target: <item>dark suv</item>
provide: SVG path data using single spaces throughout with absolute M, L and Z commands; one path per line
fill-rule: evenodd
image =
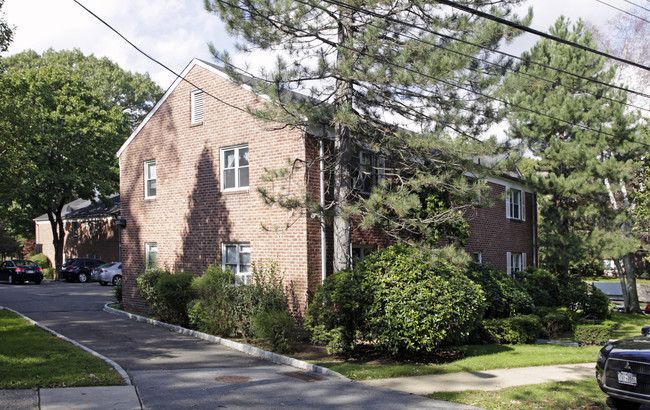
M 83 283 L 87 282 L 90 278 L 92 269 L 106 263 L 102 260 L 98 259 L 82 259 L 76 259 L 69 261 L 65 264 L 61 273 L 61 278 L 62 278 L 69 282 L 76 281 Z

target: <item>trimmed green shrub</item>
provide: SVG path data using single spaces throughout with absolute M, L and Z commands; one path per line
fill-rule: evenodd
M 562 308 L 557 308 L 553 309 L 548 309 L 537 312 L 541 319 L 541 327 L 548 333 L 548 337 L 553 338 L 557 338 L 561 332 L 571 331 L 575 325 L 575 318 L 573 314 L 567 310 Z
M 591 284 L 582 283 L 585 285 L 586 291 L 579 303 L 579 306 L 584 315 L 590 314 L 594 314 L 600 319 L 609 319 L 611 316 L 613 305 L 605 293 Z
M 286 311 L 291 317 L 294 312 L 289 305 L 289 295 L 291 291 L 285 292 L 284 286 L 281 273 L 276 262 L 271 261 L 266 264 L 253 263 L 252 268 L 252 283 L 249 285 L 236 287 L 235 302 L 234 308 L 237 316 L 238 332 L 242 337 L 252 339 L 259 338 L 255 333 L 253 322 L 254 318 L 261 312 L 278 311 Z
M 122 306 L 123 296 L 122 298 L 123 292 L 123 288 L 121 282 L 113 287 L 113 295 L 115 298 L 117 302 L 120 307 Z
M 481 331 L 484 341 L 488 343 L 499 344 L 529 344 L 536 341 L 541 328 L 540 323 L 540 319 L 534 315 L 522 315 L 509 318 L 488 319 L 482 322 Z
M 345 354 L 350 352 L 354 347 L 358 333 L 362 333 L 367 326 L 364 310 L 369 305 L 369 296 L 364 294 L 357 276 L 350 270 L 343 270 L 327 277 L 322 285 L 318 287 L 312 300 L 307 309 L 305 321 L 305 327 L 312 335 L 313 340 L 317 343 L 325 345 L 330 353 Z
M 371 254 L 351 272 L 338 273 L 319 290 L 308 312 L 307 322 L 315 337 L 330 347 L 346 350 L 361 343 L 366 343 L 395 355 L 429 352 L 444 344 L 452 344 L 466 337 L 482 318 L 485 300 L 482 289 L 464 275 L 461 269 L 444 263 L 432 261 L 430 255 L 420 250 L 402 245 L 396 245 Z
M 43 253 L 39 253 L 30 257 L 29 260 L 36 262 L 39 266 L 45 270 L 47 268 L 52 268 L 52 266 L 51 262 L 48 257 L 44 254 Z
M 189 320 L 199 331 L 215 335 L 228 337 L 234 335 L 237 329 L 238 319 L 235 308 L 235 274 L 227 270 L 223 270 L 217 266 L 210 266 L 202 276 L 194 278 L 191 285 L 196 297 L 190 304 L 188 310 Z
M 194 275 L 187 273 L 172 274 L 166 271 L 160 270 L 152 270 L 144 273 L 137 278 L 136 281 L 140 295 L 147 302 L 153 313 L 163 321 L 174 324 L 185 326 L 189 323 L 187 312 L 188 305 L 192 298 L 191 283 Z
M 268 346 L 274 351 L 281 353 L 289 352 L 291 347 L 291 343 L 294 338 L 295 326 L 295 322 L 287 310 L 272 310 L 270 311 L 260 312 L 253 317 L 253 327 L 257 340 Z
M 602 345 L 612 338 L 613 329 L 611 325 L 602 324 L 600 325 L 577 325 L 574 334 L 574 340 L 587 345 Z
M 481 286 L 486 298 L 486 307 L 484 316 L 487 318 L 503 318 L 521 314 L 532 314 L 535 310 L 535 306 L 532 299 L 521 287 L 516 281 L 505 273 L 490 266 L 486 266 L 474 264 L 469 264 L 466 271 L 466 275 L 473 281 Z
M 524 290 L 532 299 L 535 306 L 542 306 L 555 307 L 562 306 L 561 299 L 561 285 L 558 277 L 543 269 L 535 268 L 528 268 L 522 272 L 516 272 L 514 277 Z
M 182 326 L 187 326 L 189 322 L 187 311 L 189 302 L 192 300 L 192 295 L 191 284 L 193 279 L 193 275 L 189 273 L 174 273 L 160 276 L 155 288 L 161 303 L 161 309 L 156 314 L 165 322 Z

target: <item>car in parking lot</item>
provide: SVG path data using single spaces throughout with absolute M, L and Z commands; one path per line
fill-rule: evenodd
M 94 269 L 91 274 L 92 281 L 97 281 L 104 286 L 110 283 L 116 286 L 121 284 L 122 280 L 122 270 L 121 272 L 122 262 L 111 262 L 99 266 Z
M 61 278 L 62 278 L 69 282 L 78 281 L 82 283 L 88 282 L 91 277 L 91 273 L 93 269 L 106 263 L 102 259 L 81 258 L 77 258 L 65 264 L 61 272 Z
M 612 402 L 617 409 L 638 409 L 641 404 L 650 404 L 650 325 L 642 328 L 642 335 L 623 339 L 608 343 L 600 350 L 596 365 L 596 378 L 601 390 L 610 396 Z
M 43 271 L 41 267 L 39 267 L 37 263 L 29 260 L 6 260 L 0 264 L 0 280 L 4 280 L 9 282 L 9 284 L 22 283 L 29 281 L 39 284 L 43 281 Z

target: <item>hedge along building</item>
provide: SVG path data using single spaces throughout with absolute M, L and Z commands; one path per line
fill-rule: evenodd
M 264 187 L 270 195 L 308 194 L 316 201 L 326 202 L 328 181 L 321 153 L 328 141 L 280 124 L 264 124 L 246 112 L 245 107 L 261 107 L 264 101 L 245 87 L 232 83 L 220 67 L 194 59 L 117 152 L 120 164 L 121 218 L 127 223 L 122 232 L 123 268 L 123 298 L 126 310 L 145 311 L 147 307 L 137 294 L 136 277 L 147 269 L 156 267 L 176 271 L 187 271 L 198 275 L 215 262 L 233 271 L 241 282 L 249 282 L 252 263 L 277 262 L 286 284 L 293 283 L 302 308 L 306 304 L 307 296 L 333 269 L 333 237 L 331 224 L 322 221 L 319 214 L 268 205 L 257 190 Z M 494 209 L 477 209 L 469 221 L 473 233 L 466 248 L 482 263 L 490 263 L 503 270 L 518 269 L 534 261 L 535 218 L 534 195 L 515 179 L 498 177 L 489 181 L 496 195 L 508 191 L 508 201 L 500 200 Z M 390 245 L 392 240 L 378 229 L 365 230 L 354 228 L 350 235 L 352 257 L 362 259 L 367 252 Z M 381 175 L 380 158 L 373 158 L 371 171 L 357 177 L 359 190 L 368 189 Z M 266 178 L 267 170 L 280 169 L 296 163 L 304 164 L 293 168 L 292 179 L 271 182 Z

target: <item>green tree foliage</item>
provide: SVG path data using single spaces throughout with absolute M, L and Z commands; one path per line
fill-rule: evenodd
M 148 74 L 134 73 L 123 70 L 117 64 L 106 57 L 98 58 L 93 55 L 86 56 L 78 49 L 56 51 L 50 48 L 41 55 L 31 50 L 25 51 L 6 58 L 5 63 L 13 69 L 38 69 L 43 67 L 58 66 L 82 77 L 89 88 L 109 105 L 119 107 L 128 118 L 131 130 L 135 129 L 153 107 L 163 94 L 162 89 L 151 80 Z
M 522 55 L 525 59 L 562 69 L 585 77 L 580 78 L 532 64 L 522 62 L 517 71 L 533 75 L 538 78 L 525 77 L 515 72 L 508 76 L 505 88 L 506 99 L 516 107 L 509 109 L 508 119 L 510 126 L 508 133 L 511 138 L 519 141 L 539 159 L 536 173 L 532 175 L 530 181 L 537 190 L 540 204 L 540 250 L 543 264 L 561 274 L 567 274 L 570 264 L 586 254 L 602 258 L 618 259 L 638 248 L 638 241 L 629 235 L 628 227 L 630 219 L 626 188 L 639 169 L 639 159 L 645 155 L 646 146 L 635 142 L 641 140 L 636 125 L 638 117 L 625 111 L 626 93 L 583 79 L 588 78 L 605 83 L 611 82 L 615 74 L 615 67 L 606 68 L 603 58 L 574 47 L 543 39 Z M 550 34 L 593 48 L 595 44 L 591 34 L 580 20 L 572 27 L 568 19 L 561 17 L 550 29 Z M 519 109 L 515 106 L 532 109 L 538 113 Z
M 0 79 L 0 151 L 3 160 L 0 164 L 0 218 L 12 221 L 13 232 L 21 232 L 21 222 L 46 213 L 52 225 L 57 269 L 61 268 L 64 236 L 61 214 L 64 205 L 77 198 L 93 199 L 98 196 L 108 204 L 107 196 L 118 190 L 118 165 L 114 154 L 129 134 L 133 123 L 160 96 L 160 89 L 145 76 L 126 73 L 109 60 L 83 56 L 78 50 L 57 52 L 49 50 L 41 56 L 31 50 L 5 59 Z
M 266 108 L 251 111 L 262 119 L 300 128 L 317 137 L 333 135 L 333 143 L 327 145 L 324 159 L 331 177 L 327 188 L 332 200 L 323 210 L 307 196 L 292 200 L 260 190 L 268 202 L 303 209 L 308 213 L 326 212 L 333 225 L 335 270 L 343 270 L 349 263 L 350 215 L 356 212 L 366 226 L 379 225 L 395 237 L 426 237 L 432 224 L 457 224 L 459 212 L 477 196 L 483 184 L 469 183 L 464 175 L 467 171 L 481 172 L 470 159 L 474 156 L 492 154 L 495 144 L 474 140 L 500 116 L 491 101 L 478 94 L 495 86 L 501 80 L 502 70 L 486 63 L 485 59 L 503 63 L 502 59 L 468 42 L 494 49 L 519 33 L 503 25 L 460 12 L 432 1 L 411 1 L 387 2 L 372 0 L 351 3 L 313 0 L 270 1 L 255 0 L 235 3 L 205 0 L 206 8 L 224 21 L 229 31 L 241 39 L 240 50 L 280 51 L 274 65 L 267 65 L 257 74 L 246 68 L 233 66 L 229 55 L 210 48 L 235 80 L 248 83 L 256 92 L 269 98 Z M 478 1 L 471 3 L 474 7 L 515 21 L 511 8 L 520 4 L 519 0 Z M 380 168 L 388 183 L 377 183 L 369 196 L 359 194 L 352 181 L 354 174 L 373 178 Z M 433 204 L 421 200 L 421 192 L 430 188 L 444 189 L 460 200 Z M 378 161 L 352 161 L 359 148 L 385 158 L 385 167 Z M 317 168 L 309 157 L 295 163 Z M 453 41 L 449 35 L 467 42 Z M 431 212 L 419 212 L 424 206 Z M 293 173 L 276 173 L 288 177 Z M 359 205 L 350 210 L 351 202 Z
M 8 48 L 13 38 L 13 32 L 14 28 L 10 26 L 4 17 L 4 12 L 1 10 L 4 4 L 5 0 L 0 0 L 0 52 L 5 52 Z

